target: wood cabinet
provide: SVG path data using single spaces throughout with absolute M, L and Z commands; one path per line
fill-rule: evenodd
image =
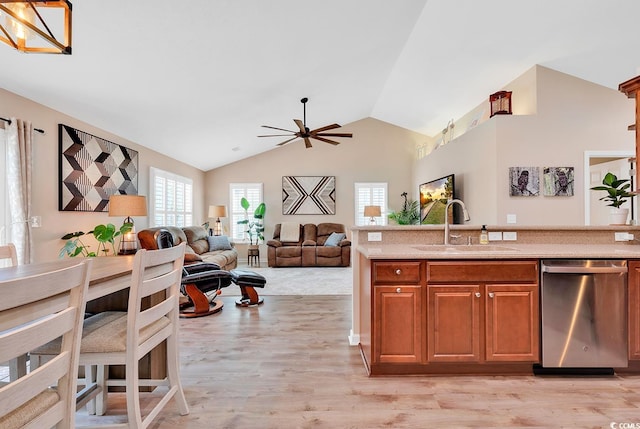
M 631 260 L 628 265 L 628 347 L 630 360 L 640 360 L 640 261 L 636 260 Z
M 426 263 L 427 287 L 427 316 L 428 362 L 538 362 L 540 356 L 538 265 L 537 261 L 503 261 L 495 262 L 473 261 L 435 261 Z
M 372 338 L 372 364 L 389 363 L 418 363 L 422 361 L 423 357 L 424 322 L 422 313 L 423 301 L 423 263 L 418 261 L 387 261 L 383 262 L 374 262 L 372 268 L 373 287 Z

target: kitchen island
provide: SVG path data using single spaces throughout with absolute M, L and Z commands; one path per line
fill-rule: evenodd
M 534 366 L 540 364 L 540 259 L 595 259 L 608 258 L 628 261 L 628 332 L 620 332 L 629 338 L 629 367 L 615 370 L 619 372 L 637 372 L 640 357 L 639 285 L 640 248 L 634 238 L 627 236 L 628 241 L 617 242 L 621 233 L 638 235 L 637 227 L 620 227 L 518 228 L 518 240 L 493 242 L 488 245 L 442 245 L 442 227 L 381 227 L 373 231 L 366 227 L 354 228 L 354 328 L 350 340 L 356 339 L 369 374 L 531 374 Z M 464 244 L 466 231 L 471 237 L 477 232 L 475 227 L 459 227 L 458 232 Z M 372 237 L 381 241 L 368 241 Z

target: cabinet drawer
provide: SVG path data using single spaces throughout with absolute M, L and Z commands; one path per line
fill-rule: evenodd
M 442 282 L 463 282 L 467 281 L 474 282 L 524 282 L 537 283 L 538 279 L 538 261 L 530 260 L 532 261 L 435 261 L 427 263 L 427 283 Z
M 373 282 L 377 284 L 380 283 L 420 283 L 421 275 L 421 269 L 422 263 L 418 261 L 388 261 L 383 262 L 374 262 L 372 269 L 373 271 Z

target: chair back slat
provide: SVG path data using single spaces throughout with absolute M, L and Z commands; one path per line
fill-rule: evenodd
M 4 291 L 0 306 L 0 361 L 22 354 L 46 343 L 55 338 L 62 337 L 61 352 L 50 360 L 16 380 L 11 381 L 0 389 L 0 427 L 12 427 L 16 424 L 22 427 L 74 427 L 76 386 L 81 332 L 92 260 L 80 260 L 49 271 L 20 278 L 0 281 L 0 290 Z M 43 401 L 41 395 L 48 397 L 52 404 L 38 415 L 33 403 Z M 55 393 L 51 391 L 50 386 L 55 386 Z M 20 412 L 16 412 L 16 407 L 22 407 Z
M 9 266 L 14 266 L 18 265 L 17 252 L 14 244 L 10 243 L 9 244 L 0 246 L 0 260 L 9 260 Z

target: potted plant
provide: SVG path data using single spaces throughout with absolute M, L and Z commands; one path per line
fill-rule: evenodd
M 404 199 L 403 207 L 401 211 L 397 212 L 391 212 L 387 217 L 400 225 L 411 225 L 419 223 L 419 219 L 418 202 L 414 200 L 407 200 L 407 192 L 403 192 L 401 195 Z
M 598 199 L 608 202 L 607 206 L 613 207 L 610 211 L 610 224 L 615 225 L 622 225 L 626 224 L 629 210 L 628 208 L 621 208 L 622 204 L 637 195 L 637 192 L 629 191 L 631 186 L 630 179 L 618 179 L 616 175 L 608 172 L 603 179 L 601 185 L 590 188 L 591 190 L 602 191 L 606 191 L 606 195 Z
M 237 224 L 242 225 L 246 225 L 245 232 L 249 238 L 249 248 L 257 248 L 260 240 L 264 240 L 264 227 L 263 220 L 265 215 L 266 207 L 265 203 L 260 203 L 254 211 L 252 222 L 249 218 L 249 211 L 250 203 L 244 196 L 241 200 L 241 206 L 245 212 L 245 219 L 238 221 Z
M 117 254 L 115 247 L 115 238 L 120 235 L 124 235 L 132 230 L 133 224 L 126 222 L 118 229 L 112 224 L 102 225 L 97 225 L 93 230 L 88 232 L 87 234 L 92 234 L 98 242 L 98 247 L 96 252 L 90 251 L 88 246 L 83 243 L 80 237 L 86 235 L 83 231 L 72 232 L 64 235 L 61 239 L 68 240 L 60 251 L 59 255 L 60 259 L 66 255 L 73 257 L 80 255 L 86 257 L 95 257 L 99 255 L 107 255 L 110 250 L 107 246 L 109 242 L 114 255 Z

